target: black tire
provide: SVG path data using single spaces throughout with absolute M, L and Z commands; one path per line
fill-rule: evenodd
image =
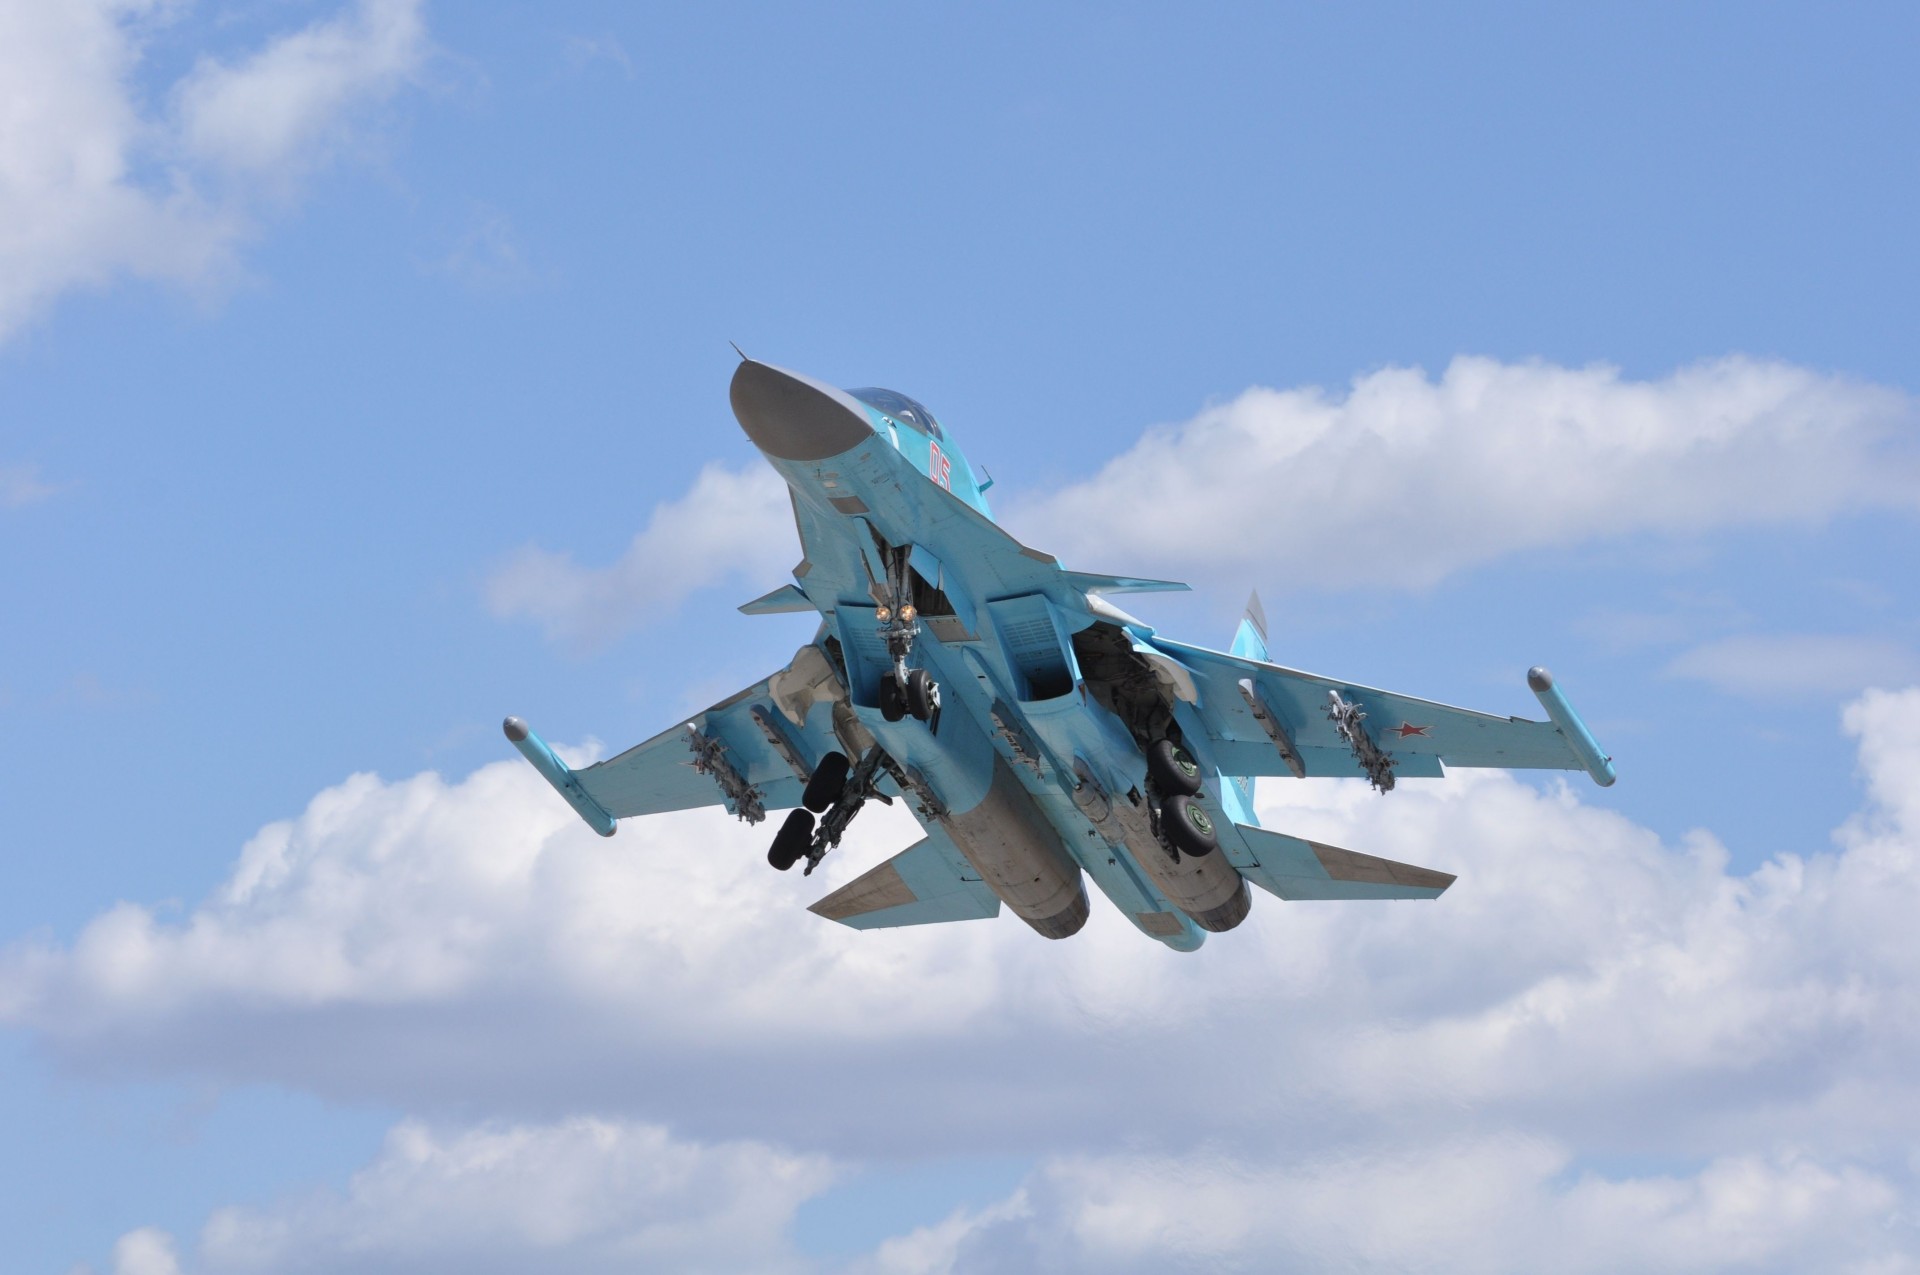
M 924 721 L 929 721 L 938 702 L 938 688 L 932 676 L 924 669 L 914 669 L 909 672 L 906 687 L 906 702 L 908 709 L 915 718 Z
M 878 694 L 878 706 L 884 719 L 889 722 L 897 722 L 906 715 L 906 705 L 902 689 L 890 673 L 883 676 L 879 683 Z
M 1203 778 L 1199 765 L 1184 749 L 1169 740 L 1163 739 L 1155 742 L 1148 751 L 1149 774 L 1153 782 L 1163 794 L 1193 796 L 1201 790 Z
M 804 789 L 802 805 L 815 814 L 824 813 L 843 794 L 851 762 L 845 754 L 836 751 L 827 753 L 816 766 Z
M 770 865 L 779 871 L 787 871 L 805 855 L 810 848 L 815 825 L 815 818 L 812 812 L 802 808 L 791 811 L 776 836 L 767 856 Z
M 1214 851 L 1218 844 L 1212 820 L 1204 808 L 1192 802 L 1190 796 L 1176 795 L 1166 799 L 1161 808 L 1161 824 L 1163 833 L 1167 839 L 1181 854 L 1193 857 L 1202 857 Z

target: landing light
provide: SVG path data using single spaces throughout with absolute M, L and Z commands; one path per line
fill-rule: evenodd
M 917 614 L 916 608 L 909 604 L 901 608 L 900 615 L 901 622 L 912 622 L 915 618 Z
M 876 620 L 884 623 L 891 619 L 891 610 L 887 606 L 881 605 L 876 608 Z

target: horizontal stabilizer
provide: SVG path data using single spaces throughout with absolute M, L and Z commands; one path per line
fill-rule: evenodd
M 785 584 L 754 600 L 742 605 L 738 609 L 742 614 L 755 615 L 804 612 L 815 610 L 814 606 L 804 593 L 792 584 Z
M 1092 594 L 1190 591 L 1191 586 L 1183 582 L 1069 571 L 1064 574 L 1069 584 L 1084 593 Z
M 929 835 L 812 905 L 809 911 L 859 930 L 990 918 L 999 914 L 1000 902 L 961 855 L 938 824 L 927 827 Z
M 1235 825 L 1256 863 L 1236 865 L 1245 878 L 1285 900 L 1434 899 L 1457 879 L 1453 875 L 1298 838 L 1250 825 Z

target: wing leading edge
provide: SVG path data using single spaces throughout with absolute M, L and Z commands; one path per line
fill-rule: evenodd
M 1365 773 L 1354 748 L 1328 714 L 1333 695 L 1361 710 L 1367 735 L 1390 758 L 1401 777 L 1440 777 L 1441 766 L 1587 770 L 1602 786 L 1613 782 L 1612 767 L 1544 670 L 1534 670 L 1529 680 L 1555 720 L 1546 722 L 1487 714 L 1372 688 L 1155 636 L 1149 639 L 1154 647 L 1182 663 L 1193 675 L 1201 693 L 1196 711 L 1209 735 L 1208 744 L 1224 772 L 1242 775 L 1349 776 Z
M 566 767 L 523 721 L 508 719 L 507 736 L 589 824 L 611 836 L 616 819 L 717 805 L 750 822 L 759 822 L 768 810 L 799 806 L 807 775 L 827 752 L 844 749 L 834 732 L 831 708 L 837 681 L 821 650 L 803 646 L 789 666 L 616 756 L 576 770 Z

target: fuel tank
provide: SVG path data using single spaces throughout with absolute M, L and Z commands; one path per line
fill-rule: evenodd
M 985 797 L 968 812 L 947 815 L 942 824 L 956 845 L 1000 900 L 1045 938 L 1064 938 L 1079 932 L 1091 910 L 1081 870 L 1060 843 L 1058 834 L 1004 760 L 996 756 L 991 782 Z

